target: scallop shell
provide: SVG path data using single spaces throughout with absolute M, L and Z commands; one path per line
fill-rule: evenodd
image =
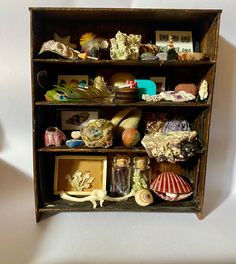
M 150 186 L 150 189 L 163 199 L 169 201 L 176 201 L 185 199 L 193 193 L 192 187 L 180 176 L 177 175 L 172 172 L 165 172 L 160 174 L 159 174 Z
M 138 190 L 135 194 L 135 200 L 138 205 L 144 207 L 150 205 L 152 202 L 153 204 L 153 197 L 151 193 L 148 189 L 142 189 Z

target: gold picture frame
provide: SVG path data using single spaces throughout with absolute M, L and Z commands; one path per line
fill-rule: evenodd
M 106 191 L 107 164 L 107 156 L 92 156 L 68 155 L 55 156 L 54 182 L 54 194 L 57 195 L 62 191 L 66 192 L 71 195 L 87 195 L 91 194 L 92 190 L 97 189 L 102 189 Z

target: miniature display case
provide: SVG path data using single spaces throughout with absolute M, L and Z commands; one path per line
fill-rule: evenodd
M 110 211 L 125 212 L 129 211 L 142 212 L 184 212 L 195 213 L 201 220 L 203 207 L 209 135 L 215 78 L 219 31 L 221 10 L 147 9 L 37 8 L 30 8 L 31 32 L 31 63 L 33 126 L 34 176 L 36 218 L 38 222 L 43 213 L 74 211 L 89 211 L 93 212 Z M 123 89 L 133 89 L 127 96 Z

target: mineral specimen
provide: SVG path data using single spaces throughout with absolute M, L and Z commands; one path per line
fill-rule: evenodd
M 168 101 L 180 102 L 191 101 L 195 99 L 196 97 L 190 93 L 188 93 L 184 91 L 178 91 L 180 92 L 172 91 L 163 91 L 159 94 L 150 96 L 146 94 L 144 94 L 142 95 L 142 99 L 148 102 Z
M 87 125 L 82 128 L 81 129 L 81 137 L 84 141 L 85 145 L 91 148 L 96 148 L 100 147 L 105 148 L 112 146 L 113 142 L 113 137 L 112 133 L 113 125 L 110 120 L 100 119 L 95 119 L 97 120 L 93 120 L 89 121 Z
M 195 84 L 191 83 L 180 83 L 182 84 L 178 84 L 175 88 L 175 90 L 176 92 L 183 91 L 190 93 L 195 96 L 197 96 L 198 90 L 197 86 Z
M 141 42 L 141 35 L 134 35 L 132 34 L 128 35 L 119 31 L 118 31 L 115 37 L 115 38 L 110 39 L 111 43 L 110 54 L 112 60 L 125 60 L 129 59 L 134 60 L 138 60 L 139 56 L 139 50 Z
M 158 162 L 168 161 L 169 162 L 174 163 L 178 161 L 184 161 L 188 158 L 183 152 L 181 148 L 181 143 L 185 143 L 188 142 L 190 143 L 195 141 L 197 136 L 197 132 L 195 131 L 170 131 L 166 134 L 161 133 L 163 132 L 156 132 L 145 135 L 141 142 L 142 144 L 145 148 L 149 157 L 151 158 L 155 157 Z M 198 151 L 193 153 L 193 155 L 200 152 Z

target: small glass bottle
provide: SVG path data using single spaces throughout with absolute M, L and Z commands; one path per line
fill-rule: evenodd
M 130 159 L 128 156 L 124 155 L 116 155 L 113 160 L 112 175 L 111 181 L 110 184 L 110 195 L 113 196 L 121 197 L 127 195 L 130 191 L 131 172 L 130 167 Z
M 133 183 L 133 190 L 136 192 L 141 189 L 147 189 L 151 183 L 151 172 L 149 164 L 150 162 L 149 158 L 147 156 L 143 157 L 142 157 L 136 156 L 138 157 L 134 157 L 133 161 L 134 165 L 133 170 L 133 179 L 132 177 Z

